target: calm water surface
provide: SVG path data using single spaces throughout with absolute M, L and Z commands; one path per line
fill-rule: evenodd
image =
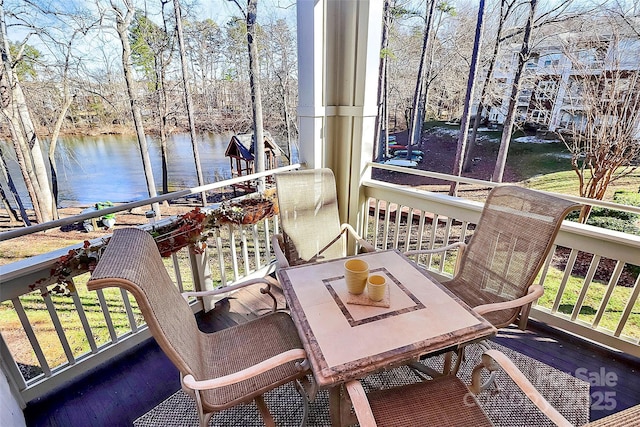
M 139 147 L 134 136 L 106 135 L 93 137 L 64 137 L 59 140 L 56 155 L 58 170 L 59 192 L 59 206 L 63 207 L 94 204 L 99 201 L 124 202 L 143 199 L 148 196 Z M 190 139 L 188 134 L 175 134 L 168 141 L 169 162 L 168 171 L 170 192 L 196 186 L 197 180 Z M 227 135 L 198 135 L 199 141 L 198 147 L 205 183 L 231 178 L 230 161 L 224 154 L 232 134 Z M 2 142 L 2 152 L 14 180 L 25 204 L 30 205 L 12 149 L 7 143 Z M 159 140 L 152 137 L 147 137 L 156 187 L 161 191 L 161 161 Z

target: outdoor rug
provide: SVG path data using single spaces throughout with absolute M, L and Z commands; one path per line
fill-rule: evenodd
M 589 421 L 589 384 L 557 370 L 532 358 L 491 342 L 490 345 L 506 354 L 534 385 L 548 401 L 574 425 L 583 425 Z M 478 400 L 494 424 L 498 426 L 554 426 L 551 422 L 535 407 L 506 374 L 500 371 L 496 378 L 499 388 L 499 392 L 486 391 L 478 395 Z M 163 426 L 198 426 L 198 419 L 195 403 L 187 394 L 180 390 L 134 422 L 134 427 Z M 278 426 L 299 426 L 302 416 L 302 399 L 292 385 L 286 385 L 265 394 L 265 400 Z M 216 414 L 211 419 L 210 426 L 264 426 L 255 404 L 247 404 L 238 406 Z M 372 375 L 362 381 L 366 390 L 388 388 L 418 381 L 419 377 L 406 366 Z M 327 391 L 320 391 L 314 402 L 311 403 L 307 426 L 330 426 Z M 470 384 L 471 371 L 480 361 L 481 348 L 476 345 L 470 345 L 458 375 L 466 384 Z M 442 357 L 428 358 L 423 362 L 434 368 L 439 368 L 442 364 Z

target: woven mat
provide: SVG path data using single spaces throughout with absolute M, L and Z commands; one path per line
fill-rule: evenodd
M 583 425 L 589 421 L 589 384 L 533 359 L 492 342 L 491 347 L 498 349 L 507 355 L 531 381 L 547 400 L 574 425 Z M 507 375 L 500 371 L 496 380 L 500 388 L 498 393 L 487 391 L 478 395 L 478 399 L 492 421 L 497 426 L 554 426 L 551 422 L 533 405 Z M 135 427 L 160 426 L 198 426 L 198 420 L 195 402 L 181 390 L 133 422 Z M 301 398 L 292 385 L 286 385 L 265 394 L 265 400 L 278 426 L 298 426 L 302 416 L 302 407 Z M 214 415 L 209 426 L 264 426 L 254 403 L 238 406 Z M 418 377 L 408 368 L 403 367 L 369 376 L 362 382 L 366 390 L 392 387 L 418 381 Z M 307 426 L 330 426 L 327 391 L 320 391 L 316 399 L 311 405 Z M 467 350 L 467 356 L 462 365 L 459 375 L 466 384 L 470 383 L 471 370 L 480 360 L 481 349 L 473 344 Z M 439 368 L 442 364 L 442 356 L 425 360 L 430 367 Z

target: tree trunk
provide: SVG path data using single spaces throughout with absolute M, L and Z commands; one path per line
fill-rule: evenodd
M 156 197 L 157 193 L 150 160 L 148 146 L 144 129 L 138 98 L 134 87 L 134 83 L 131 56 L 131 48 L 129 40 L 129 28 L 135 12 L 134 7 L 130 0 L 123 0 L 128 11 L 124 14 L 112 4 L 112 8 L 116 16 L 116 28 L 123 48 L 122 55 L 122 62 L 125 80 L 135 127 L 141 154 L 148 191 L 150 197 Z M 153 203 L 152 208 L 155 212 L 158 218 L 160 214 L 160 208 L 158 203 Z
M 25 226 L 30 226 L 31 224 L 28 215 L 17 190 L 2 156 L 0 154 L 0 171 L 3 175 L 4 180 L 6 181 L 10 191 L 20 211 L 20 215 Z M 11 204 L 3 190 L 2 192 L 2 197 L 6 200 L 7 208 L 12 218 L 16 216 L 15 212 L 11 208 Z
M 436 1 L 434 0 L 430 0 L 430 3 L 427 4 L 424 35 L 421 56 L 417 75 L 412 107 L 407 146 L 408 153 L 412 153 L 412 146 L 416 144 L 418 137 L 415 135 L 421 131 L 421 125 L 418 121 L 419 112 L 420 98 L 422 91 L 422 86 L 424 70 L 427 55 L 429 46 L 431 27 Z
M 505 20 L 509 14 L 511 9 L 515 3 L 515 0 L 507 5 L 505 0 L 501 0 L 500 9 L 500 14 L 495 42 L 487 71 L 487 75 L 483 85 L 479 103 L 473 125 L 473 129 L 470 137 L 463 167 L 463 172 L 470 172 L 473 162 L 473 151 L 475 147 L 478 129 L 485 107 L 488 88 L 499 53 L 500 43 Z
M 509 146 L 515 120 L 518 94 L 520 89 L 520 83 L 525 63 L 529 59 L 531 33 L 537 5 L 537 0 L 531 0 L 530 5 L 529 15 L 526 23 L 523 42 L 518 59 L 518 66 L 515 74 L 511 92 L 507 114 L 504 124 L 500 147 L 492 179 L 493 182 L 502 182 L 507 156 Z
M 3 0 L 0 0 L 0 54 L 2 61 L 2 67 L 0 71 L 0 111 L 7 121 L 12 140 L 20 167 L 38 222 L 46 222 L 53 219 L 53 199 L 51 191 L 45 162 L 40 143 L 27 106 L 25 97 L 16 74 L 9 49 L 9 43 L 7 38 L 3 4 Z
M 54 200 L 54 217 L 58 219 L 57 204 L 59 192 L 58 190 L 57 171 L 57 166 L 55 158 L 55 151 L 62 126 L 68 110 L 74 99 L 70 96 L 68 76 L 69 60 L 71 53 L 71 46 L 74 37 L 71 37 L 71 39 L 66 46 L 65 62 L 62 79 L 63 89 L 63 103 L 58 113 L 54 126 L 51 138 L 48 152 L 48 156 L 51 174 L 52 189 Z
M 249 71 L 254 131 L 254 141 L 255 145 L 254 152 L 254 168 L 255 172 L 260 172 L 265 171 L 265 152 L 264 145 L 263 116 L 259 72 L 257 42 L 256 37 L 257 0 L 248 0 L 247 5 L 246 23 L 247 25 L 247 42 L 249 57 Z M 264 179 L 261 179 L 259 185 L 259 191 L 264 191 Z
M 188 63 L 186 56 L 183 35 L 181 15 L 181 10 L 179 0 L 173 0 L 176 22 L 176 27 L 178 38 L 180 55 L 182 70 L 182 76 L 185 99 L 187 109 L 192 147 L 194 156 L 198 185 L 200 186 L 204 185 L 204 182 L 199 152 L 196 133 L 192 99 L 188 83 L 189 78 Z M 202 191 L 201 196 L 203 207 L 207 202 L 206 193 Z
M 479 5 L 474 43 L 474 44 L 464 105 L 464 109 L 461 121 L 461 127 L 458 138 L 456 154 L 454 165 L 453 175 L 461 176 L 462 167 L 468 134 L 468 130 L 471 111 L 471 105 L 473 101 L 473 96 L 478 63 L 478 57 L 482 42 L 482 35 L 484 20 L 484 16 L 485 0 L 480 0 Z M 458 182 L 452 182 L 449 195 L 457 196 Z
M 386 106 L 387 95 L 386 90 L 387 78 L 387 72 L 389 41 L 389 31 L 391 24 L 391 0 L 384 0 L 383 23 L 382 37 L 381 46 L 381 54 L 379 66 L 379 81 L 377 97 L 378 109 L 378 113 L 376 117 L 376 125 L 374 135 L 374 159 L 380 160 L 387 155 L 387 144 L 389 132 L 388 129 L 388 112 Z

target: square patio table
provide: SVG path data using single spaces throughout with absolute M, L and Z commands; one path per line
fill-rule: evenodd
M 434 354 L 447 349 L 493 336 L 497 331 L 493 326 L 445 288 L 425 270 L 396 250 L 387 250 L 357 255 L 369 264 L 370 272 L 385 276 L 389 286 L 390 308 L 348 304 L 348 294 L 344 277 L 344 261 L 350 257 L 280 269 L 277 273 L 295 324 L 308 357 L 315 380 L 319 387 L 333 390 L 332 404 L 339 404 L 339 385 L 353 379 L 362 378 L 371 373 L 407 363 L 427 354 Z M 339 420 L 334 412 L 332 407 L 332 421 Z

